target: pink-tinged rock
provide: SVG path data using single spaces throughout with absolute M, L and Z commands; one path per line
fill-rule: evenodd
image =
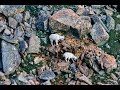
M 90 32 L 91 27 L 92 27 L 91 23 L 87 20 L 86 19 L 86 18 L 81 17 L 76 14 L 73 10 L 69 9 L 63 9 L 61 10 L 60 10 L 51 16 L 49 20 L 50 20 L 49 24 L 52 31 L 56 32 L 63 31 L 67 31 L 65 32 L 69 31 L 70 27 L 74 28 L 78 30 L 79 34 L 83 34 L 83 32 Z
M 105 54 L 102 61 L 103 61 L 103 65 L 107 70 L 107 72 L 109 72 L 113 69 L 117 68 L 117 63 L 115 57 L 107 54 Z
M 37 38 L 39 37 L 34 34 L 32 34 L 31 38 L 30 36 L 29 42 L 28 53 L 39 53 L 40 43 L 40 38 Z
M 78 9 L 76 13 L 79 15 L 82 15 L 85 10 L 85 9 L 84 5 L 78 5 Z

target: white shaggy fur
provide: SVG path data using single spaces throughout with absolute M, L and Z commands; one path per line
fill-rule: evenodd
M 58 41 L 63 40 L 64 40 L 64 36 L 61 36 L 57 34 L 51 34 L 49 37 L 52 47 L 53 45 L 53 41 L 55 41 L 56 45 L 58 45 Z
M 73 54 L 69 52 L 65 52 L 63 55 L 64 59 L 65 57 L 66 62 L 69 62 L 70 59 L 75 60 L 78 58 Z

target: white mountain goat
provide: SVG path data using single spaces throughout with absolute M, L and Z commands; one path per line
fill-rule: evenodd
M 49 37 L 52 47 L 53 46 L 53 42 L 54 40 L 57 46 L 59 44 L 57 43 L 61 40 L 64 40 L 64 36 L 61 36 L 57 34 L 51 34 Z
M 66 62 L 69 62 L 70 58 L 72 61 L 76 61 L 77 59 L 77 57 L 73 54 L 69 52 L 65 52 L 63 55 L 64 59 L 65 57 Z

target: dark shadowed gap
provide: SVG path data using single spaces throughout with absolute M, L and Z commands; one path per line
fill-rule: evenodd
M 80 35 L 77 29 L 70 27 L 70 33 L 77 38 L 80 38 Z
M 2 58 L 2 51 L 1 44 L 2 40 L 0 38 L 0 71 L 3 71 L 2 67 L 3 69 Z

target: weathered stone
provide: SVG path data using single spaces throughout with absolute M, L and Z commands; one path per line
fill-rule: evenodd
M 1 33 L 4 29 L 8 28 L 7 27 L 3 21 L 0 21 L 0 31 Z
M 0 39 L 1 39 L 9 43 L 13 44 L 17 44 L 18 42 L 18 40 L 17 39 L 10 36 L 0 35 Z
M 14 35 L 16 38 L 21 37 L 24 35 L 24 30 L 22 26 L 20 26 L 16 28 L 15 31 Z
M 68 31 L 70 28 L 70 27 L 74 28 L 78 30 L 79 34 L 84 34 L 86 31 L 87 33 L 90 32 L 91 27 L 92 27 L 90 22 L 87 20 L 85 19 L 87 18 L 80 17 L 73 11 L 70 9 L 63 9 L 61 10 L 60 10 L 51 16 L 50 19 L 49 23 L 51 28 L 54 32 L 64 31 Z
M 112 16 L 113 15 L 113 11 L 109 10 L 106 9 L 105 12 L 106 14 Z
M 37 16 L 35 25 L 37 29 L 42 30 L 44 31 L 45 27 L 44 29 L 44 21 L 49 20 L 47 19 L 51 16 L 49 11 L 40 10 L 38 13 L 38 18 Z
M 19 48 L 21 53 L 24 53 L 25 51 L 28 47 L 28 45 L 26 41 L 22 40 L 20 40 L 19 43 Z
M 95 15 L 91 16 L 91 17 L 95 24 L 97 22 L 101 23 L 101 24 L 107 32 L 109 32 L 108 28 L 107 28 L 98 15 Z
M 115 57 L 107 54 L 105 54 L 103 60 L 102 60 L 104 64 L 104 66 L 107 70 L 107 72 L 109 72 L 113 69 L 117 68 L 117 63 Z
M 29 11 L 26 11 L 25 14 L 24 19 L 26 22 L 29 18 L 30 20 L 30 15 Z
M 94 68 L 93 69 L 99 73 L 99 72 L 101 69 L 102 68 L 103 69 L 107 72 L 109 72 L 114 69 L 117 68 L 117 63 L 115 57 L 111 55 L 109 55 L 100 48 L 99 48 L 95 45 L 89 45 L 89 47 L 84 47 L 86 48 L 85 51 L 85 57 L 84 55 L 85 60 L 86 60 L 90 61 L 90 65 Z M 97 66 L 101 66 L 101 68 L 100 68 Z
M 110 32 L 110 30 L 114 30 L 115 26 L 115 20 L 109 15 L 108 14 L 106 19 L 107 25 L 107 27 L 109 31 L 107 32 Z
M 104 15 L 100 14 L 102 15 L 99 16 L 102 21 L 106 21 L 106 17 L 108 16 Z
M 109 37 L 108 33 L 106 31 L 102 25 L 100 24 L 102 23 L 96 22 L 93 26 L 92 31 L 91 29 L 91 34 L 92 38 L 97 44 L 98 46 L 102 45 L 106 42 L 108 41 Z
M 69 67 L 70 70 L 74 72 L 77 70 L 76 66 L 73 62 Z
M 49 70 L 46 70 L 42 72 L 39 76 L 40 79 L 46 80 L 50 80 L 55 78 L 55 76 L 54 72 Z
M 34 34 L 32 34 L 32 36 L 30 38 L 29 42 L 28 53 L 39 53 L 40 43 L 40 38 L 37 38 L 39 37 Z
M 6 16 L 12 16 L 18 13 L 20 13 L 24 11 L 25 7 L 25 5 L 0 5 L 0 12 L 4 14 Z
M 120 30 L 120 24 L 117 24 L 116 27 L 115 31 L 116 29 L 116 31 Z
M 9 22 L 9 26 L 15 29 L 18 23 L 14 18 L 10 17 L 8 18 Z
M 56 32 L 60 30 L 68 31 L 70 28 L 70 26 L 75 26 L 75 22 L 78 22 L 76 20 L 80 17 L 76 14 L 75 13 L 75 12 L 70 9 L 63 9 L 61 10 L 60 10 L 54 14 L 50 17 L 50 22 L 49 23 L 52 30 Z
M 4 71 L 6 75 L 13 73 L 18 67 L 21 62 L 21 58 L 15 46 L 8 43 L 4 41 L 2 41 L 2 56 L 3 70 Z
M 84 5 L 78 5 L 78 9 L 76 13 L 79 15 L 82 15 L 85 10 L 85 9 Z
M 21 13 L 17 14 L 13 17 L 15 18 L 17 22 L 21 23 L 23 19 L 23 14 Z
M 5 29 L 4 32 L 4 34 L 9 35 L 11 34 L 11 31 L 9 29 Z

